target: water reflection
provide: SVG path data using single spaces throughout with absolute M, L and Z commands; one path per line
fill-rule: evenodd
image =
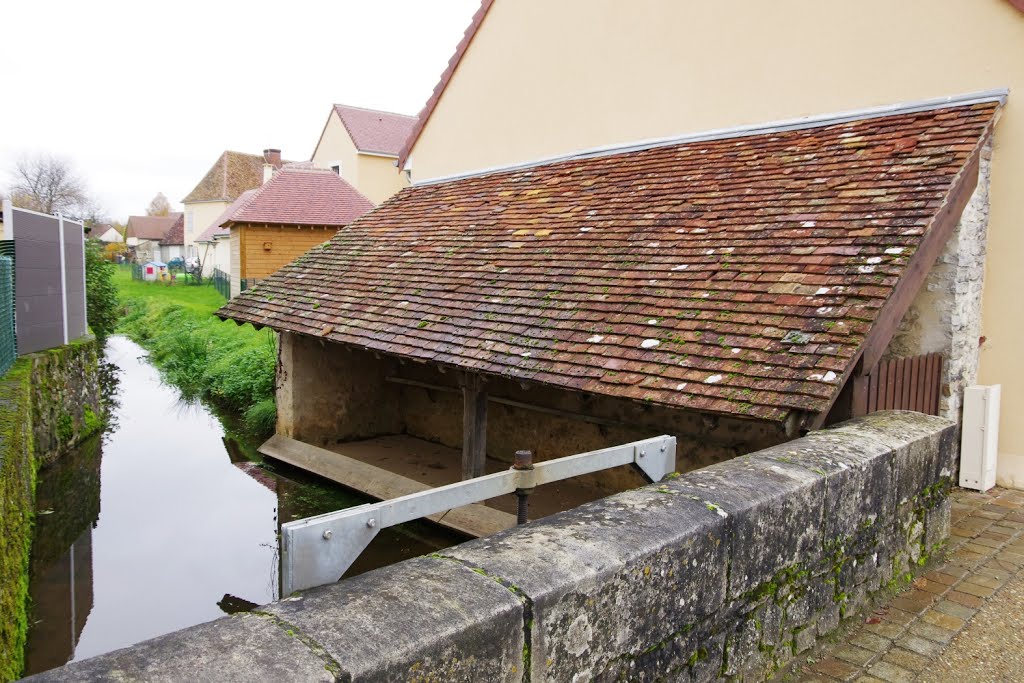
M 49 468 L 37 484 L 37 514 L 30 571 L 31 635 L 26 653 L 26 667 L 29 672 L 40 671 L 59 666 L 73 658 L 82 632 L 93 606 L 93 568 L 92 531 L 100 510 L 100 481 L 101 439 L 96 436 Z
M 32 604 L 26 674 L 36 673 L 75 660 L 94 656 L 178 629 L 273 601 L 279 594 L 279 531 L 281 522 L 360 504 L 366 501 L 334 485 L 278 463 L 261 463 L 253 445 L 234 432 L 231 420 L 220 420 L 199 403 L 184 407 L 176 390 L 163 384 L 141 348 L 121 336 L 108 340 L 108 367 L 104 382 L 115 422 L 102 439 L 96 438 L 40 473 L 30 584 Z M 385 530 L 349 571 L 350 575 L 452 544 L 459 539 L 424 525 Z

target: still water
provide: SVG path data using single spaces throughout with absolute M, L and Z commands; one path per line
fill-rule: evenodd
M 283 465 L 259 462 L 251 444 L 225 430 L 223 422 L 203 405 L 184 405 L 177 390 L 162 383 L 158 373 L 146 360 L 144 349 L 122 336 L 108 340 L 112 426 L 40 474 L 37 492 L 37 517 L 30 574 L 32 607 L 25 675 L 114 650 L 165 633 L 272 601 L 279 596 L 279 523 L 366 502 L 341 488 Z M 423 524 L 382 532 L 349 573 L 357 573 L 449 545 L 460 540 Z

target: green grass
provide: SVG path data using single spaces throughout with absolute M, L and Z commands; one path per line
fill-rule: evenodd
M 119 323 L 118 330 L 149 350 L 151 359 L 167 382 L 179 388 L 186 400 L 206 399 L 246 417 L 246 426 L 260 435 L 273 431 L 275 410 L 273 401 L 276 352 L 274 334 L 269 330 L 256 330 L 250 325 L 239 326 L 232 322 L 218 320 L 212 314 L 226 302 L 212 286 L 167 285 L 163 283 L 132 281 L 129 268 L 121 267 L 115 275 L 124 314 Z

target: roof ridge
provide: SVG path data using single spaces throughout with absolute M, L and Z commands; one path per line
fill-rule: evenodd
M 349 109 L 354 109 L 366 112 L 384 114 L 411 119 L 417 119 L 416 115 L 411 115 L 390 111 L 357 106 L 338 103 L 333 103 L 334 108 L 343 107 Z
M 609 156 L 681 144 L 720 140 L 825 127 L 856 121 L 866 120 L 993 102 L 1004 106 L 1009 92 L 1007 88 L 996 89 L 890 105 L 886 105 L 723 128 L 588 148 L 574 152 L 500 166 L 489 167 L 412 182 L 412 186 L 422 186 L 462 179 L 539 167 L 567 161 Z

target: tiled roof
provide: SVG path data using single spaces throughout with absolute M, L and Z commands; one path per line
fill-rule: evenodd
M 872 118 L 794 130 L 664 145 L 410 187 L 222 308 L 220 316 L 396 355 L 579 390 L 708 412 L 782 421 L 792 409 L 823 416 L 841 388 L 900 279 L 929 267 L 914 255 L 950 211 L 945 203 L 966 183 L 999 104 L 988 103 Z
M 184 246 L 184 218 L 182 213 L 176 213 L 177 217 L 158 244 L 162 246 Z
M 197 237 L 195 241 L 200 243 L 211 242 L 217 237 L 227 236 L 230 235 L 230 230 L 226 225 L 243 204 L 257 191 L 255 189 L 245 191 L 236 199 L 214 220 L 212 224 Z
M 269 181 L 255 191 L 225 223 L 281 224 L 343 227 L 373 208 L 373 203 L 333 171 L 322 169 L 285 166 Z
M 156 241 L 162 240 L 175 223 L 184 214 L 177 212 L 164 216 L 129 216 L 128 222 L 126 226 L 126 237 Z
M 393 113 L 335 104 L 334 109 L 360 152 L 369 152 L 397 156 L 416 123 L 416 117 Z
M 197 185 L 182 202 L 216 201 L 232 201 L 244 191 L 258 187 L 263 182 L 263 167 L 266 160 L 263 155 L 254 155 L 225 150 L 201 181 Z
M 429 119 L 465 53 L 483 22 L 494 0 L 481 0 L 481 5 L 474 14 L 469 25 L 463 35 L 439 80 L 423 108 L 417 116 L 415 125 L 398 152 L 400 168 L 404 168 L 412 148 Z

